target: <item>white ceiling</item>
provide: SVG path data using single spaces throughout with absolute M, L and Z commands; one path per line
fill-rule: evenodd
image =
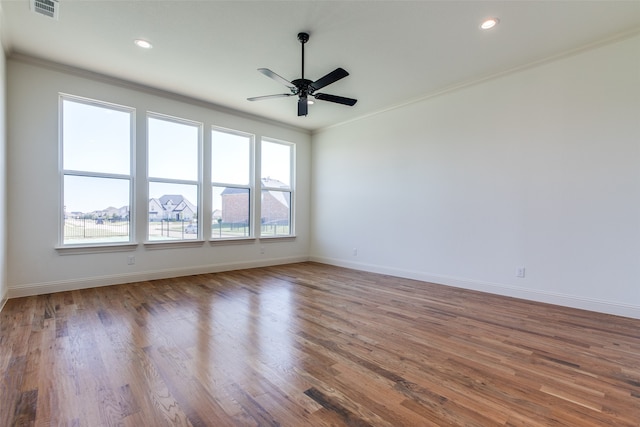
M 260 1 L 60 0 L 58 21 L 30 11 L 29 0 L 1 0 L 4 47 L 9 54 L 18 53 L 53 61 L 173 92 L 313 131 L 432 95 L 447 89 L 540 61 L 608 39 L 640 32 L 640 1 L 303 1 Z M 311 107 L 307 117 L 297 117 L 295 97 L 249 102 L 246 97 L 285 93 L 285 87 L 257 72 L 256 68 L 267 67 L 289 80 L 300 78 L 300 46 L 296 34 L 301 31 L 310 32 L 310 39 L 305 48 L 305 77 L 314 81 L 337 67 L 345 68 L 351 75 L 325 88 L 321 92 L 359 99 L 354 108 L 319 100 Z M 489 31 L 480 31 L 479 24 L 486 17 L 498 17 L 501 24 Z M 151 50 L 143 50 L 132 44 L 135 38 L 145 38 L 154 44 Z

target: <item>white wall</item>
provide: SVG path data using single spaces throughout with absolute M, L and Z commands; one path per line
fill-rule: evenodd
M 7 281 L 11 297 L 102 285 L 306 260 L 308 256 L 309 240 L 310 136 L 307 132 L 217 110 L 199 103 L 173 97 L 166 97 L 154 92 L 20 57 L 7 60 L 8 96 L 8 202 L 7 206 L 8 234 L 8 258 Z M 132 252 L 94 253 L 75 255 L 62 255 L 57 251 L 60 183 L 58 168 L 58 96 L 59 92 L 130 106 L 137 109 L 138 144 L 136 153 L 138 169 L 144 171 L 146 155 L 143 130 L 147 110 L 202 122 L 206 131 L 215 125 L 296 143 L 297 162 L 296 201 L 296 238 L 223 244 L 219 243 L 186 248 L 150 249 L 141 244 Z M 144 225 L 138 224 L 137 236 L 140 243 L 144 240 Z M 145 190 L 144 173 L 136 182 L 137 189 Z M 147 201 L 138 196 L 136 205 L 146 211 Z M 130 254 L 136 257 L 136 265 L 127 265 L 127 258 Z M 144 211 L 136 217 L 145 220 Z
M 640 318 L 640 36 L 636 36 L 548 63 L 477 84 L 323 131 L 313 136 L 312 159 L 312 260 L 506 295 Z M 519 266 L 526 267 L 526 278 L 514 277 Z
M 2 37 L 3 13 L 0 7 L 0 225 L 0 259 L 0 311 L 4 305 L 8 294 L 7 273 L 7 241 L 6 236 L 7 232 L 6 223 L 6 210 L 7 204 L 6 191 L 6 158 L 7 144 L 6 140 L 7 136 L 6 127 L 6 89 L 7 85 L 6 72 L 6 61 Z

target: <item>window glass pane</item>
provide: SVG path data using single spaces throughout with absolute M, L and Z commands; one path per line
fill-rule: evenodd
M 291 146 L 286 144 L 271 142 L 263 140 L 261 146 L 261 176 L 265 186 L 265 179 L 275 182 L 277 181 L 288 187 L 291 186 Z M 274 185 L 280 187 L 283 185 Z
M 130 217 L 129 212 L 130 188 L 128 179 L 105 178 L 67 175 L 64 179 L 64 217 L 63 244 L 109 243 L 129 241 L 129 225 Z
M 250 225 L 249 221 L 250 203 L 250 190 L 245 188 L 225 187 L 221 187 L 213 186 L 213 193 L 212 232 L 211 239 L 246 237 L 250 235 Z
M 149 177 L 198 181 L 198 146 L 199 138 L 198 134 L 199 128 L 198 126 L 150 117 L 148 121 L 148 173 Z
M 197 239 L 199 235 L 197 217 L 198 185 L 151 182 L 149 186 L 149 203 L 148 207 L 149 223 L 148 235 L 149 240 L 174 240 Z
M 290 209 L 291 193 L 287 191 L 263 190 L 261 197 L 261 206 L 262 210 L 261 221 L 261 236 L 283 236 L 291 234 L 290 221 L 291 207 Z
M 63 120 L 62 127 L 63 149 L 63 169 L 126 175 L 130 174 L 131 122 L 131 113 L 110 108 L 86 104 L 65 99 L 63 103 Z
M 243 185 L 248 185 L 250 180 L 250 158 L 251 136 L 239 135 L 221 131 L 212 130 L 212 154 L 211 156 L 212 182 L 221 183 Z

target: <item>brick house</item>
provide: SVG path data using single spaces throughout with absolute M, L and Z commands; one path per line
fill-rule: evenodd
M 247 189 L 235 188 L 226 188 L 221 194 L 222 203 L 221 216 L 223 223 L 246 223 L 249 217 L 249 192 Z M 288 197 L 290 193 L 277 191 L 262 191 L 261 202 L 262 212 L 261 223 L 273 223 L 288 224 L 290 213 L 290 201 Z M 289 188 L 285 183 L 269 178 L 262 178 L 261 183 L 262 187 L 273 188 Z

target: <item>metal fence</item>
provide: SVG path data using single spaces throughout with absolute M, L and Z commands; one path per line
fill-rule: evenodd
M 247 221 L 235 222 L 226 222 L 218 221 L 214 220 L 211 227 L 211 239 L 218 239 L 229 238 L 248 237 L 250 234 L 250 228 Z
M 125 241 L 129 240 L 130 224 L 128 220 L 119 220 L 84 218 L 66 218 L 64 225 L 64 239 L 65 243 L 76 243 L 86 241 Z
M 64 243 L 115 242 L 128 241 L 130 233 L 130 222 L 126 220 L 81 218 L 66 218 L 64 224 Z M 148 228 L 148 240 L 194 240 L 198 238 L 198 230 L 197 223 L 191 221 L 173 220 L 149 221 Z M 245 222 L 232 223 L 218 222 L 214 221 L 211 226 L 211 239 L 246 237 L 250 235 L 250 226 Z M 261 224 L 261 236 L 281 236 L 290 234 L 290 227 L 289 222 L 280 220 Z
M 193 240 L 198 238 L 198 232 L 197 223 L 185 220 L 162 220 L 149 222 L 149 240 Z

